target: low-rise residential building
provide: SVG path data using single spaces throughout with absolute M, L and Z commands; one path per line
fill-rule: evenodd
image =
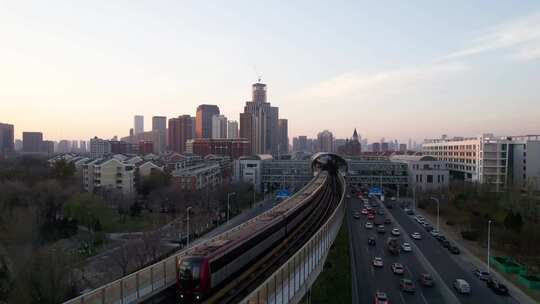
M 120 192 L 125 195 L 130 195 L 134 193 L 135 187 L 135 166 L 131 164 L 127 164 L 115 158 L 102 158 L 90 161 L 82 166 L 83 186 L 84 190 L 90 192 L 97 192 L 107 190 L 115 190 Z
M 171 172 L 172 179 L 171 180 L 172 184 L 178 186 L 181 190 L 188 191 L 195 191 L 209 188 L 213 188 L 221 184 L 222 178 L 219 163 L 215 162 L 206 162 L 182 168 Z
M 449 182 L 449 171 L 447 167 L 447 163 L 445 161 L 439 160 L 432 156 L 412 155 L 394 155 L 389 157 L 392 162 L 401 162 L 407 164 L 408 170 L 408 178 L 409 186 L 412 189 L 426 191 L 448 188 Z

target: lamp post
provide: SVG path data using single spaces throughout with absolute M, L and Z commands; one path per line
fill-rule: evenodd
M 439 220 L 440 208 L 439 204 L 440 205 L 439 199 L 435 198 L 436 197 L 431 197 L 431 199 L 435 201 L 437 204 L 437 231 L 440 232 L 439 227 Z
M 192 208 L 191 206 L 190 206 L 186 208 L 187 218 L 187 239 L 186 246 L 187 244 L 186 248 L 189 248 L 190 233 L 189 232 L 190 227 L 189 224 L 189 217 L 190 213 L 189 213 Z
M 488 220 L 488 231 L 487 248 L 487 272 L 490 273 L 490 253 L 491 233 L 490 228 L 492 221 L 490 220 Z
M 229 217 L 230 207 L 229 203 L 231 195 L 232 196 L 237 194 L 234 192 L 232 192 L 227 194 L 227 225 L 229 222 Z

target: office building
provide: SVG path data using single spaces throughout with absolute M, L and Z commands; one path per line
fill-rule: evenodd
M 82 140 L 80 140 L 79 147 L 79 149 L 81 153 L 85 153 L 87 152 L 86 141 Z
M 48 154 L 53 154 L 55 151 L 55 142 L 48 140 L 43 140 L 41 144 L 40 151 L 40 152 Z
M 134 134 L 138 134 L 144 132 L 144 116 L 140 115 L 135 115 L 134 118 L 134 126 L 133 131 L 134 129 Z
M 56 150 L 57 153 L 67 153 L 71 152 L 71 142 L 67 140 L 60 140 L 58 143 Z
M 212 137 L 210 138 L 217 139 L 227 138 L 227 118 L 223 115 L 214 115 L 212 118 Z
M 187 141 L 186 147 L 186 153 L 191 153 L 205 157 L 204 156 L 211 154 L 223 156 L 228 156 L 232 159 L 237 159 L 242 156 L 249 155 L 249 140 L 240 138 L 234 139 L 206 139 L 196 138 Z
M 416 191 L 421 191 L 440 190 L 448 188 L 450 177 L 446 161 L 439 160 L 432 156 L 426 155 L 391 155 L 390 160 L 394 162 L 399 162 L 407 164 L 409 180 L 409 186 Z
M 330 131 L 326 130 L 325 130 L 317 134 L 317 152 L 333 152 L 333 144 L 334 140 L 333 135 Z
M 278 150 L 279 154 L 288 154 L 289 152 L 289 148 L 288 127 L 288 120 L 286 119 L 279 119 L 278 122 L 278 139 L 279 137 L 278 146 Z
M 399 144 L 399 152 L 406 152 L 407 150 L 407 145 L 405 144 Z
M 448 168 L 452 176 L 469 181 L 478 182 L 494 186 L 497 191 L 510 187 L 516 187 L 521 188 L 529 186 L 540 189 L 540 135 L 498 137 L 491 134 L 484 134 L 477 137 L 467 138 L 459 137 L 424 140 L 423 148 L 424 154 L 433 156 L 448 163 Z
M 252 101 L 247 101 L 243 113 L 240 113 L 240 138 L 247 138 L 250 142 L 250 150 L 251 154 L 261 154 L 265 153 L 274 154 L 278 153 L 279 135 L 279 109 L 276 107 L 272 107 L 266 98 L 266 84 L 260 83 L 256 83 L 252 85 Z
M 40 132 L 23 132 L 23 152 L 30 152 L 34 153 L 41 152 L 42 150 L 43 134 Z
M 220 113 L 218 106 L 214 105 L 202 104 L 197 107 L 196 115 L 195 119 L 196 123 L 195 130 L 197 138 L 212 138 L 212 117 L 215 115 L 219 115 Z
M 167 118 L 164 116 L 152 116 L 152 131 L 154 134 L 153 139 L 154 153 L 159 154 L 165 151 L 167 146 Z
M 0 154 L 5 154 L 9 153 L 14 152 L 15 149 L 14 144 L 14 126 L 10 124 L 0 123 Z
M 152 141 L 140 141 L 138 144 L 138 153 L 142 155 L 146 155 L 154 152 L 154 145 Z
M 238 122 L 236 121 L 228 121 L 227 124 L 227 138 L 232 139 L 238 138 L 239 136 Z
M 184 153 L 186 141 L 193 138 L 192 136 L 193 126 L 192 124 L 193 120 L 190 115 L 182 115 L 177 118 L 173 118 L 169 119 L 168 130 L 168 136 L 169 150 L 174 151 L 180 153 Z
M 307 136 L 299 136 L 294 139 L 293 140 L 293 151 L 296 152 L 312 152 L 312 151 L 308 149 L 308 140 Z
M 16 139 L 14 145 L 15 152 L 16 151 L 22 151 L 23 144 L 21 139 Z

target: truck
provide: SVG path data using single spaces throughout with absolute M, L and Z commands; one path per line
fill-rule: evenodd
M 386 245 L 389 252 L 393 255 L 398 255 L 400 250 L 399 249 L 399 245 L 398 240 L 397 238 L 389 237 L 387 240 Z

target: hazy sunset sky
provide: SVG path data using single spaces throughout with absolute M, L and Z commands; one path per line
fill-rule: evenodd
M 25 131 L 43 131 L 46 139 L 88 139 L 96 135 L 104 138 L 127 135 L 135 114 L 145 115 L 145 129 L 151 128 L 151 116 L 162 115 L 169 117 L 194 113 L 200 103 L 216 104 L 229 119 L 237 120 L 246 100 L 250 100 L 250 86 L 260 76 L 268 86 L 270 103 L 280 108 L 280 117 L 289 118 L 289 137 L 300 135 L 314 136 L 323 129 L 328 129 L 338 137 L 349 137 L 355 127 L 361 135 L 372 140 L 434 137 L 444 133 L 451 135 L 473 135 L 488 132 L 504 135 L 540 133 L 540 1 L 362 1 L 81 1 L 0 1 L 0 122 L 15 124 L 17 139 Z

